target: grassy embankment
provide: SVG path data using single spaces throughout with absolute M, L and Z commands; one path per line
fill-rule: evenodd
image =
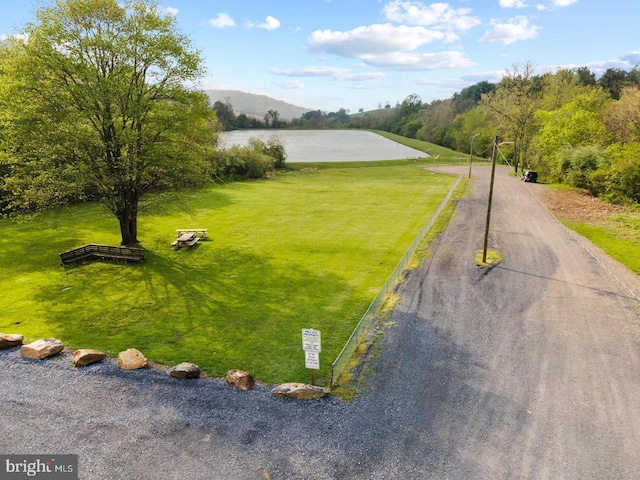
M 262 382 L 309 381 L 301 346 L 301 328 L 321 329 L 323 337 L 319 382 L 326 384 L 331 364 L 367 306 L 422 226 L 427 222 L 455 179 L 405 165 L 357 167 L 286 173 L 271 180 L 228 184 L 208 189 L 151 196 L 139 218 L 139 238 L 146 251 L 146 263 L 132 267 L 98 263 L 62 268 L 57 253 L 89 243 L 119 244 L 117 220 L 99 204 L 86 204 L 53 211 L 32 219 L 0 220 L 3 235 L 0 239 L 0 290 L 0 332 L 24 334 L 27 341 L 56 336 L 72 348 L 99 348 L 113 356 L 125 348 L 136 347 L 153 361 L 170 365 L 183 361 L 193 361 L 212 376 L 222 376 L 231 368 L 246 369 Z M 189 250 L 171 250 L 176 228 L 208 227 L 210 239 Z
M 585 237 L 605 251 L 610 256 L 626 266 L 640 276 L 640 212 L 635 212 L 631 211 L 628 213 L 616 215 L 610 218 L 610 222 L 608 226 L 601 226 L 561 220 L 563 224 Z

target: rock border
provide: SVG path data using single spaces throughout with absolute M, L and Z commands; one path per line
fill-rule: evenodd
M 104 352 L 94 349 L 87 349 L 83 348 L 75 350 L 67 348 L 60 339 L 52 338 L 40 339 L 25 345 L 23 336 L 19 334 L 7 334 L 0 332 L 0 350 L 9 350 L 13 348 L 20 347 L 21 356 L 26 359 L 42 361 L 57 355 L 71 355 L 71 364 L 75 367 L 82 367 L 101 362 L 108 357 Z M 206 377 L 194 363 L 184 362 L 172 367 L 151 363 L 138 349 L 131 348 L 119 353 L 115 361 L 119 368 L 125 370 L 133 370 L 152 367 L 156 369 L 161 368 L 170 376 L 179 380 L 195 380 Z M 274 396 L 298 399 L 315 399 L 323 397 L 330 393 L 330 389 L 302 383 L 293 382 L 276 385 L 271 391 Z M 252 390 L 255 384 L 259 384 L 248 371 L 233 369 L 228 371 L 224 379 L 227 385 L 232 388 L 247 391 Z

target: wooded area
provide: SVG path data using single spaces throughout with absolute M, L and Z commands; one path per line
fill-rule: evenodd
M 610 69 L 598 78 L 587 68 L 536 74 L 534 64 L 515 64 L 496 85 L 483 81 L 463 89 L 448 99 L 423 103 L 418 94 L 411 94 L 401 103 L 374 111 L 348 115 L 343 112 L 311 112 L 292 122 L 291 126 L 301 128 L 361 128 L 382 130 L 448 147 L 463 152 L 489 157 L 491 144 L 496 136 L 515 145 L 510 160 L 516 170 L 536 169 L 544 181 L 558 182 L 585 189 L 593 194 L 618 203 L 640 203 L 640 71 L 637 67 L 629 71 Z

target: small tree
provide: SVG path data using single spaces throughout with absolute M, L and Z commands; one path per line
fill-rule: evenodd
M 518 172 L 519 165 L 526 162 L 527 154 L 534 131 L 534 113 L 538 107 L 539 95 L 535 88 L 533 80 L 534 66 L 528 62 L 523 65 L 514 65 L 512 71 L 507 71 L 494 93 L 483 94 L 481 104 L 496 115 L 499 121 L 503 122 L 509 140 L 514 142 L 515 171 Z
M 218 100 L 214 103 L 213 108 L 216 112 L 219 123 L 220 122 L 222 129 L 226 131 L 231 130 L 236 126 L 236 116 L 234 112 L 232 104 L 228 101 L 224 102 Z
M 276 110 L 269 110 L 265 115 L 264 119 L 266 128 L 267 127 L 275 128 L 279 128 L 280 124 L 279 119 L 280 115 L 278 111 Z

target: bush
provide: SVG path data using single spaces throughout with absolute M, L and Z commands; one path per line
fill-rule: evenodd
M 285 166 L 286 157 L 286 153 L 282 139 L 276 135 L 274 135 L 269 138 L 264 146 L 264 153 L 273 158 L 274 164 L 275 169 L 283 169 Z
M 603 150 L 597 146 L 586 146 L 582 147 L 568 147 L 560 150 L 555 156 L 555 162 L 553 174 L 560 182 L 565 183 L 574 187 L 592 190 L 593 186 L 592 178 L 595 171 L 606 162 Z
M 609 158 L 609 162 L 596 171 L 592 177 L 594 194 L 598 195 L 609 201 L 616 203 L 640 203 L 640 163 L 638 160 L 640 157 L 640 144 L 633 143 L 623 145 L 619 144 L 615 144 L 609 147 L 607 151 Z
M 266 143 L 256 138 L 250 138 L 247 146 L 234 145 L 227 149 L 217 151 L 212 160 L 211 169 L 211 176 L 215 179 L 236 179 L 249 178 L 254 179 L 263 178 L 278 168 L 284 168 L 286 156 L 283 144 L 277 136 L 272 136 Z
M 263 178 L 267 176 L 267 173 L 274 172 L 274 159 L 268 155 L 255 150 L 249 150 L 244 158 L 245 170 L 245 176 L 252 179 Z

